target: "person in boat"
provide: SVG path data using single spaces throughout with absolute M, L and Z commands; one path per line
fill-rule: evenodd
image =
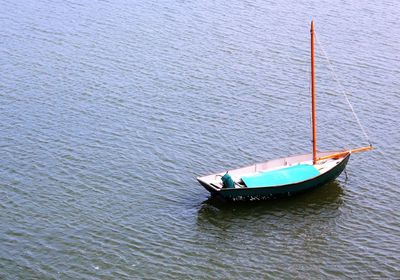
M 223 184 L 223 188 L 234 188 L 234 182 L 232 178 L 228 172 L 228 170 L 225 175 L 221 177 L 221 179 Z

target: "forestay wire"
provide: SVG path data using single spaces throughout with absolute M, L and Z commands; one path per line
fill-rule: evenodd
M 332 64 L 327 55 L 319 40 L 315 30 L 314 31 L 315 37 L 317 42 L 323 53 L 326 60 L 327 60 L 329 68 L 330 69 L 333 76 L 334 80 L 338 83 L 340 90 L 344 96 L 356 120 L 366 139 L 370 145 L 372 145 L 369 137 L 366 131 L 362 125 L 345 91 L 344 88 L 341 83 L 337 77 L 332 65 Z

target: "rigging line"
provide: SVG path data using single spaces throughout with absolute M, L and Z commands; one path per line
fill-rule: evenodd
M 361 123 L 344 89 L 344 88 L 341 83 L 337 77 L 332 65 L 332 64 L 327 55 L 321 43 L 320 42 L 318 37 L 315 31 L 314 30 L 316 40 L 322 51 L 328 63 L 329 68 L 331 71 L 333 75 L 334 80 L 337 82 L 340 88 L 340 90 L 343 94 L 355 118 L 366 139 L 370 145 L 372 145 L 369 137 L 367 133 Z

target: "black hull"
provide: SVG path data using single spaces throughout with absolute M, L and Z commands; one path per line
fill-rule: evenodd
M 348 154 L 340 163 L 328 171 L 309 180 L 304 181 L 293 184 L 270 187 L 244 188 L 227 189 L 223 189 L 217 190 L 206 183 L 201 181 L 199 181 L 203 187 L 207 189 L 213 196 L 222 197 L 220 198 L 231 200 L 235 200 L 259 198 L 259 199 L 280 197 L 285 196 L 290 196 L 302 192 L 314 189 L 336 179 L 344 170 L 350 158 L 350 154 Z

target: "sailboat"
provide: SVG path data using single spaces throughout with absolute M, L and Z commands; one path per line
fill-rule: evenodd
M 311 39 L 311 75 L 312 145 L 312 153 L 281 158 L 219 173 L 203 176 L 197 178 L 198 182 L 213 195 L 227 199 L 234 199 L 266 198 L 291 195 L 313 189 L 325 184 L 337 178 L 344 170 L 352 154 L 370 150 L 373 148 L 371 144 L 368 146 L 352 149 L 327 152 L 317 152 L 317 145 L 316 106 L 315 81 L 314 48 L 315 33 L 314 30 L 314 23 L 312 20 L 310 29 Z

